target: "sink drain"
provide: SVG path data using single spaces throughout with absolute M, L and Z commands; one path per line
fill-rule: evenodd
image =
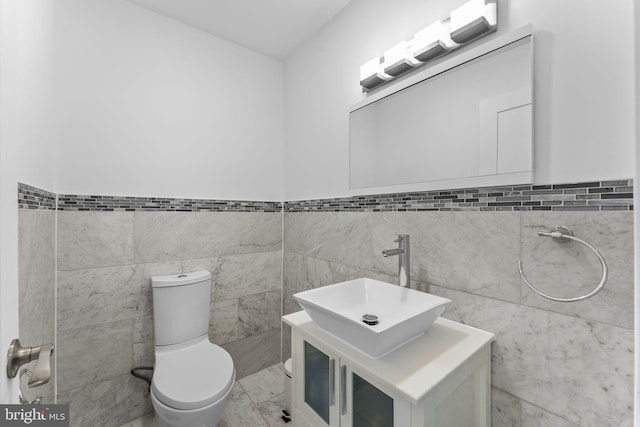
M 362 317 L 362 322 L 368 325 L 372 325 L 371 326 L 378 324 L 378 318 L 376 315 L 370 314 L 364 314 Z

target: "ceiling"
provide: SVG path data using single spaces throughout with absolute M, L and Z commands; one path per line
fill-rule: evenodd
M 224 39 L 280 60 L 284 59 L 298 46 L 306 41 L 345 7 L 352 0 L 125 0 L 188 25 L 195 27 Z

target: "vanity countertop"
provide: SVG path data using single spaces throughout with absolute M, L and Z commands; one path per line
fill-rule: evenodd
M 491 333 L 440 317 L 434 323 L 424 334 L 385 356 L 377 359 L 372 358 L 343 341 L 319 328 L 304 310 L 284 316 L 284 322 L 304 334 L 314 338 L 334 350 L 347 363 L 377 378 L 386 385 L 392 388 L 413 404 L 420 404 L 424 397 L 452 373 L 474 369 L 471 363 L 479 353 L 490 352 L 490 344 L 496 337 Z

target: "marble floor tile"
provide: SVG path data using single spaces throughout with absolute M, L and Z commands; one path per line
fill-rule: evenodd
M 240 380 L 236 381 L 223 412 L 219 427 L 287 427 L 291 425 L 284 422 L 281 417 L 284 406 L 284 372 L 282 363 L 278 363 Z M 147 414 L 139 418 L 122 425 L 119 427 L 153 427 L 153 414 Z
M 280 361 L 280 328 L 276 330 L 246 338 L 223 345 L 222 347 L 227 350 L 233 359 L 236 369 L 236 378 L 241 378 L 251 374 L 274 364 Z
M 521 402 L 518 398 L 496 388 L 492 386 L 491 395 L 492 423 L 491 427 L 520 427 L 521 411 Z
M 219 427 L 270 427 L 268 425 L 248 395 L 239 383 L 236 382 L 228 399 L 219 423 Z
M 523 401 L 522 406 L 521 427 L 580 427 L 579 425 L 566 420 L 528 403 Z
M 277 395 L 266 401 L 258 405 L 257 409 L 266 421 L 270 427 L 290 427 L 292 423 L 286 423 L 282 418 L 282 410 L 285 406 L 284 401 L 285 397 L 284 393 Z
M 152 414 L 147 414 L 147 415 L 122 425 L 119 427 L 153 427 L 153 419 L 154 415 Z
M 254 403 L 259 404 L 266 402 L 275 396 L 284 393 L 284 368 L 282 364 L 277 364 L 250 375 L 239 380 L 239 382 Z
M 280 361 L 281 353 L 280 335 L 281 336 L 280 328 L 266 333 L 246 338 L 222 345 L 223 348 L 229 352 L 233 359 L 236 370 L 236 378 L 242 378 L 253 373 L 272 365 Z
M 283 378 L 283 369 L 282 364 L 276 364 L 236 382 L 223 413 L 219 427 L 286 427 L 291 426 L 281 419 L 281 411 L 284 407 Z M 520 427 L 520 413 L 518 399 L 504 392 L 494 389 L 494 400 L 497 392 L 500 405 L 499 417 L 494 417 L 493 426 Z M 577 425 L 568 422 L 530 404 L 526 404 L 526 411 L 523 405 L 523 422 L 522 427 L 577 427 Z M 151 427 L 153 416 L 149 414 L 121 426 L 122 427 Z

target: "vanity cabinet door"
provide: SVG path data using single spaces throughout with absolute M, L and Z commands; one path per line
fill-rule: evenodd
M 296 423 L 296 425 L 303 426 L 307 425 L 320 427 L 325 426 L 338 426 L 340 422 L 337 405 L 337 371 L 338 359 L 331 352 L 314 342 L 310 342 L 305 339 L 299 339 L 296 343 L 296 358 L 297 370 L 300 374 L 295 379 L 297 388 L 296 405 L 296 410 L 303 418 L 304 422 Z
M 394 426 L 394 400 L 389 396 L 356 374 L 352 372 L 352 392 L 351 396 L 352 400 L 352 427 Z
M 411 423 L 411 406 L 409 402 L 395 396 L 392 390 L 382 385 L 374 378 L 353 369 L 349 363 L 313 339 L 293 333 L 293 350 L 295 393 L 293 397 L 294 427 L 409 427 Z
M 393 392 L 376 383 L 375 378 L 369 378 L 355 371 L 348 364 L 340 365 L 340 403 L 341 427 L 409 427 L 411 422 L 411 406 L 407 401 L 393 396 Z

